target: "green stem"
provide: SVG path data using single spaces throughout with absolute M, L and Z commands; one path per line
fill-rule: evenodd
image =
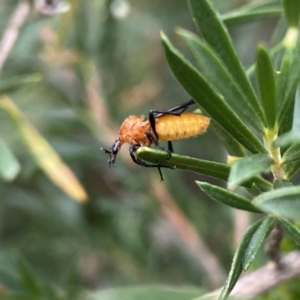
M 280 180 L 284 179 L 284 174 L 283 170 L 281 166 L 281 157 L 280 148 L 278 147 L 273 147 L 273 142 L 277 139 L 278 133 L 278 127 L 276 126 L 275 125 L 274 129 L 266 129 L 265 134 L 265 142 L 269 152 L 270 157 L 274 160 L 274 164 L 271 167 L 271 171 L 275 180 Z

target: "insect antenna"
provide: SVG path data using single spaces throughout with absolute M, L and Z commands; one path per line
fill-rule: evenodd
M 109 154 L 108 165 L 109 169 L 112 166 L 116 165 L 115 164 L 116 157 L 122 145 L 121 141 L 118 138 L 113 144 L 111 148 L 108 150 L 103 148 L 99 148 L 107 154 Z

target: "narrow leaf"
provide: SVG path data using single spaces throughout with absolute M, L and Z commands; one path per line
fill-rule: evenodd
M 49 144 L 29 122 L 28 122 L 15 105 L 8 97 L 2 96 L 0 99 L 0 105 L 15 122 L 26 145 L 39 166 L 51 180 L 54 183 L 59 187 L 67 194 L 74 199 L 81 202 L 87 200 L 87 195 L 84 189 L 68 166 L 64 164 L 59 156 Z
M 299 144 L 294 144 L 296 145 L 291 146 L 284 154 L 282 158 L 282 164 L 284 172 L 285 178 L 288 179 L 292 177 L 299 168 L 300 166 L 300 148 Z
M 250 124 L 257 130 L 263 132 L 263 120 L 260 120 L 245 96 L 239 87 L 223 62 L 213 48 L 206 43 L 202 41 L 195 35 L 185 30 L 179 30 L 178 32 L 183 38 L 195 57 L 206 80 L 212 85 L 223 95 L 226 102 L 237 114 L 242 119 L 249 124 Z
M 258 84 L 260 92 L 261 99 L 265 114 L 268 128 L 273 129 L 275 124 L 276 113 L 275 90 L 275 80 L 274 71 L 270 57 L 267 51 L 264 46 L 260 45 L 257 51 L 257 59 L 256 68 Z
M 263 113 L 252 87 L 246 75 L 235 51 L 231 40 L 227 30 L 212 6 L 210 1 L 206 0 L 188 0 L 189 6 L 196 25 L 204 38 L 212 47 L 216 51 L 232 74 L 234 79 L 238 84 L 240 88 L 245 94 L 249 102 L 260 119 L 263 120 Z
M 0 138 L 0 177 L 3 179 L 7 181 L 11 181 L 12 180 L 16 177 L 20 170 L 20 165 L 17 159 L 11 151 L 7 144 L 6 145 L 5 141 Z
M 37 83 L 41 81 L 42 80 L 42 76 L 40 74 L 36 73 L 33 74 L 17 76 L 3 80 L 3 78 L 0 82 L 0 94 L 4 93 L 8 93 L 9 91 L 17 88 L 22 87 L 25 85 L 29 85 Z
M 283 179 L 281 180 L 275 180 L 273 184 L 274 189 L 280 189 L 280 188 L 293 186 L 291 182 L 287 180 Z
M 288 108 L 290 103 L 292 100 L 296 92 L 297 86 L 300 80 L 300 39 L 298 39 L 295 49 L 294 48 L 293 58 L 290 65 L 288 75 L 288 80 L 285 89 L 284 97 L 282 99 L 278 99 L 278 102 L 279 100 L 281 104 L 280 106 L 281 108 L 278 115 L 278 122 L 280 125 Z
M 197 181 L 196 182 L 201 189 L 203 191 L 210 197 L 214 200 L 222 203 L 228 206 L 239 209 L 247 211 L 262 213 L 257 208 L 251 204 L 253 203 L 248 199 L 234 193 L 230 192 L 223 188 L 203 182 Z
M 264 219 L 261 219 L 256 222 L 249 227 L 242 237 L 234 256 L 230 271 L 224 286 L 221 293 L 219 297 L 219 300 L 226 300 L 229 296 L 230 293 L 234 287 L 243 269 L 243 263 L 245 251 L 246 251 L 250 241 L 253 235 L 259 226 L 260 226 Z
M 258 196 L 254 199 L 252 203 L 257 207 L 266 212 L 274 214 L 278 216 L 295 219 L 300 219 L 300 186 L 292 186 L 290 187 L 286 187 L 271 191 Z
M 199 159 L 187 156 L 180 155 L 173 153 L 170 158 L 166 158 L 169 156 L 163 151 L 154 149 L 147 147 L 141 147 L 136 151 L 136 155 L 141 159 L 148 162 L 155 164 L 160 164 L 172 167 L 172 168 L 177 169 L 185 170 L 209 176 L 226 181 L 228 180 L 230 168 L 228 165 L 216 162 L 204 160 Z M 273 186 L 269 182 L 257 176 L 252 177 L 241 185 L 250 189 L 253 183 L 265 189 L 269 189 Z
M 266 20 L 266 18 L 272 18 L 280 16 L 282 12 L 282 8 L 278 7 L 279 8 L 268 8 L 255 11 L 243 12 L 232 12 L 221 15 L 221 18 L 224 23 L 228 26 L 234 26 L 246 23 L 259 21 L 262 20 Z
M 288 219 L 283 218 L 279 218 L 280 223 L 283 229 L 287 235 L 291 238 L 299 245 L 300 245 L 300 229 L 296 226 L 287 220 Z
M 274 227 L 276 223 L 274 219 L 270 217 L 263 220 L 263 221 L 256 230 L 252 236 L 250 240 L 246 250 L 245 250 L 243 262 L 243 270 L 247 270 L 250 265 L 255 257 L 257 252 L 259 249 L 264 240 L 270 233 Z
M 169 65 L 177 79 L 186 90 L 208 115 L 213 119 L 240 143 L 252 153 L 260 153 L 258 152 L 266 153 L 266 149 L 253 133 L 251 132 L 237 116 L 223 100 L 220 96 L 217 95 L 199 73 L 172 45 L 165 35 L 162 33 L 162 39 L 166 55 Z
M 293 110 L 292 125 L 292 130 L 282 135 L 276 139 L 273 143 L 274 147 L 284 146 L 296 144 L 300 144 L 300 117 L 299 119 L 300 113 L 300 85 L 298 84 L 296 93 L 295 98 Z
M 291 64 L 291 59 L 290 55 L 286 54 L 283 58 L 280 69 L 278 74 L 276 74 L 276 111 L 278 111 L 278 112 L 283 109 L 283 102 L 286 92 L 286 88 L 288 83 L 289 77 L 289 72 Z
M 255 175 L 259 174 L 258 173 L 267 171 L 272 164 L 274 160 L 265 154 L 256 154 L 258 155 L 253 155 L 242 158 L 237 160 L 232 164 L 229 177 L 228 182 L 229 189 L 234 189 L 234 188 Z
M 299 25 L 300 7 L 300 1 L 298 0 L 283 0 L 283 6 L 286 19 L 289 27 L 298 27 Z
M 230 155 L 240 157 L 242 157 L 246 155 L 246 151 L 244 147 L 237 141 L 219 125 L 219 124 L 212 120 L 210 126 L 216 134 L 220 140 L 222 144 Z
M 176 169 L 186 170 L 209 176 L 220 179 L 226 181 L 228 177 L 229 171 L 229 166 L 221 163 L 193 158 L 172 153 L 172 155 L 168 160 L 167 158 L 168 154 L 165 152 L 150 148 L 146 147 L 140 147 L 136 153 L 139 158 L 145 161 L 155 164 L 159 163 L 172 167 Z
M 236 25 L 242 23 L 260 20 L 260 19 L 264 19 L 268 17 L 272 17 L 280 15 L 282 12 L 282 5 L 278 1 L 270 0 L 266 0 L 262 2 L 250 2 L 238 8 L 227 13 L 221 15 L 222 20 L 227 25 Z

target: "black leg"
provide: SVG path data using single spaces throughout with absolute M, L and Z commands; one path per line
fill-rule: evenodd
M 168 151 L 172 153 L 174 152 L 173 146 L 171 141 L 168 141 Z
M 171 156 L 171 152 L 173 152 L 169 150 L 169 148 L 167 149 L 163 147 L 159 144 L 157 139 L 152 135 L 152 133 L 147 131 L 146 134 L 147 137 L 151 144 L 153 143 L 154 145 L 167 153 L 168 153 L 168 157 L 165 159 L 169 159 Z
M 140 146 L 139 144 L 135 144 L 135 145 L 130 146 L 129 150 L 131 158 L 132 158 L 133 162 L 134 162 L 139 165 L 145 167 L 153 167 L 158 169 L 160 176 L 160 177 L 163 182 L 163 176 L 161 171 L 161 167 L 162 168 L 174 169 L 174 167 L 163 165 L 159 164 L 161 163 L 155 164 L 153 164 L 147 163 L 138 158 L 135 154 L 135 153 Z
M 149 118 L 150 118 L 150 114 L 153 114 L 155 118 L 168 114 L 177 115 L 181 115 L 187 108 L 195 103 L 193 99 L 190 100 L 180 105 L 167 110 L 161 110 L 163 111 L 157 110 L 150 110 L 149 114 Z
M 159 137 L 156 131 L 155 120 L 157 118 L 167 114 L 171 114 L 174 115 L 179 116 L 191 105 L 195 104 L 194 100 L 192 98 L 191 100 L 180 105 L 167 110 L 162 111 L 154 110 L 150 110 L 148 117 L 145 120 L 149 119 L 150 125 L 153 132 L 157 140 L 159 139 Z

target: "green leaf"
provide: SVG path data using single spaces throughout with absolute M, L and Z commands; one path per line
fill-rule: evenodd
M 232 73 L 233 77 L 243 92 L 256 113 L 260 120 L 264 120 L 263 113 L 253 89 L 246 75 L 235 51 L 231 40 L 226 28 L 220 19 L 212 6 L 210 1 L 204 0 L 188 0 L 189 6 L 196 25 L 203 37 L 212 47 L 216 51 L 227 67 L 230 72 Z
M 299 25 L 300 7 L 300 1 L 298 0 L 284 0 L 283 2 L 283 6 L 286 19 L 289 27 L 298 27 Z
M 228 26 L 235 26 L 241 24 L 263 20 L 270 18 L 279 17 L 282 12 L 282 8 L 278 7 L 280 8 L 269 8 L 263 9 L 256 11 L 242 12 L 244 11 L 236 11 L 228 13 L 221 15 L 221 18 L 224 23 Z
M 41 81 L 42 80 L 42 76 L 40 74 L 36 73 L 32 74 L 19 76 L 15 76 L 11 78 L 5 79 L 0 80 L 0 93 L 7 93 L 12 90 L 23 86 L 25 85 L 29 85 L 37 83 Z
M 277 16 L 282 13 L 282 5 L 275 0 L 266 0 L 261 2 L 250 2 L 240 7 L 225 14 L 221 14 L 221 18 L 225 24 L 229 26 L 247 22 L 256 21 L 270 17 Z
M 236 160 L 232 164 L 228 181 L 228 185 L 229 189 L 234 189 L 234 188 L 255 175 L 261 172 L 266 172 L 272 164 L 274 160 L 265 154 L 256 154 L 258 155 L 253 155 L 241 158 Z
M 294 144 L 296 145 L 291 146 L 284 154 L 282 158 L 282 164 L 284 172 L 285 178 L 289 179 L 290 178 L 292 177 L 299 168 L 300 166 L 300 145 L 298 144 Z
M 88 300 L 142 300 L 182 300 L 193 299 L 203 293 L 200 289 L 184 287 L 170 287 L 162 285 L 144 285 L 139 287 L 135 286 L 132 286 L 115 288 L 101 289 L 97 292 L 89 293 L 85 299 Z
M 245 250 L 243 262 L 243 270 L 247 270 L 254 258 L 255 258 L 256 254 L 265 238 L 267 237 L 274 227 L 276 223 L 274 219 L 270 217 L 263 220 L 263 221 L 256 230 L 252 236 L 250 240 L 246 250 Z
M 30 268 L 25 260 L 21 259 L 20 258 L 19 264 L 18 262 L 20 280 L 21 280 L 23 287 L 33 299 L 38 299 L 42 296 L 43 290 L 38 276 L 34 274 L 33 270 Z
M 291 182 L 287 180 L 283 179 L 281 180 L 275 180 L 273 184 L 274 189 L 279 189 L 285 187 L 293 186 Z
M 194 34 L 185 30 L 180 29 L 178 32 L 183 38 L 196 59 L 201 69 L 201 72 L 207 81 L 212 85 L 223 95 L 226 102 L 239 117 L 249 124 L 250 124 L 257 130 L 263 132 L 263 127 L 262 120 L 260 120 L 245 96 L 224 64 L 212 47 L 208 44 L 202 41 Z
M 273 129 L 275 125 L 276 112 L 275 91 L 275 80 L 274 71 L 270 57 L 267 51 L 264 46 L 260 45 L 257 51 L 257 57 L 256 70 L 258 83 L 261 99 L 265 114 L 268 128 Z
M 276 139 L 273 143 L 273 147 L 285 146 L 289 145 L 300 144 L 300 117 L 299 119 L 300 113 L 300 85 L 298 84 L 297 90 L 296 92 L 293 110 L 292 123 L 292 130 L 282 135 Z
M 7 181 L 11 181 L 12 180 L 16 177 L 20 170 L 20 165 L 18 161 L 4 140 L 0 138 L 0 174 L 1 178 Z
M 294 48 L 293 58 L 290 65 L 288 73 L 288 74 L 284 75 L 289 77 L 288 78 L 284 80 L 286 81 L 285 92 L 283 98 L 276 100 L 281 103 L 279 112 L 278 117 L 278 124 L 281 124 L 282 121 L 291 101 L 292 101 L 296 92 L 297 86 L 300 80 L 300 39 L 298 39 L 295 49 Z
M 255 198 L 252 203 L 257 207 L 264 211 L 268 213 L 274 214 L 278 216 L 295 219 L 300 219 L 300 186 L 292 186 L 290 187 L 285 187 L 262 194 Z
M 288 83 L 289 77 L 289 72 L 291 64 L 291 56 L 286 53 L 282 61 L 279 73 L 277 74 L 276 75 L 276 111 L 278 112 L 283 109 L 283 100 L 285 96 L 286 92 L 286 88 Z
M 229 274 L 226 281 L 221 293 L 218 299 L 221 300 L 226 300 L 234 287 L 243 269 L 243 263 L 245 252 L 246 251 L 254 233 L 264 220 L 265 219 L 261 219 L 251 225 L 243 235 L 234 256 Z
M 203 191 L 210 197 L 214 200 L 222 203 L 228 206 L 239 209 L 247 211 L 262 213 L 257 208 L 251 204 L 253 203 L 248 199 L 234 193 L 230 192 L 223 188 L 203 182 L 197 181 L 196 182 L 201 189 Z
M 160 163 L 177 169 L 186 170 L 202 174 L 216 178 L 226 181 L 228 177 L 229 171 L 229 166 L 221 163 L 193 158 L 172 153 L 172 156 L 167 160 L 168 155 L 166 152 L 146 147 L 141 147 L 136 151 L 136 155 L 141 159 L 145 161 L 155 164 Z
M 300 132 L 294 131 L 293 130 L 284 134 L 279 137 L 273 142 L 273 146 L 276 147 L 285 147 L 289 145 L 299 145 L 300 143 Z
M 214 121 L 212 120 L 210 124 L 210 126 L 216 134 L 227 151 L 229 155 L 233 156 L 242 157 L 246 155 L 246 151 L 245 148 L 228 133 L 218 124 Z
M 141 147 L 136 151 L 136 155 L 141 159 L 148 162 L 155 164 L 159 163 L 167 166 L 174 167 L 174 169 L 178 169 L 185 170 L 209 176 L 226 181 L 228 180 L 230 168 L 228 165 L 216 162 L 204 160 L 199 159 L 187 156 L 180 155 L 173 153 L 168 160 L 168 155 L 166 152 L 147 147 Z M 263 188 L 271 188 L 272 186 L 269 182 L 265 180 L 260 177 L 254 176 L 256 177 L 251 178 L 243 183 L 242 186 L 250 188 L 254 183 Z
M 208 115 L 213 119 L 241 144 L 252 153 L 260 153 L 258 152 L 266 153 L 266 149 L 253 133 L 251 132 L 237 116 L 223 100 L 222 98 L 215 93 L 209 85 L 195 68 L 175 49 L 165 35 L 162 33 L 162 39 L 166 55 L 169 65 L 177 79 L 186 90 Z
M 283 218 L 279 218 L 280 223 L 282 227 L 286 234 L 291 238 L 299 245 L 300 245 L 300 231 L 298 227 L 291 223 L 287 220 Z

